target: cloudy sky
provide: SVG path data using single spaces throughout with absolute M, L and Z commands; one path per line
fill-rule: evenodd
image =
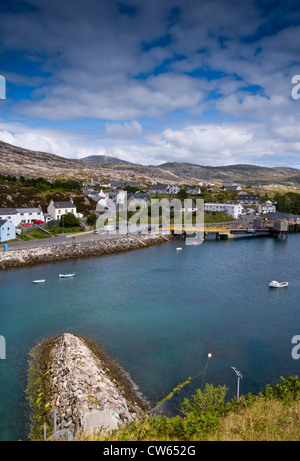
M 6 80 L 6 99 L 0 99 L 0 139 L 11 144 L 73 158 L 99 154 L 110 155 L 141 164 L 158 164 L 168 161 L 181 161 L 214 166 L 242 163 L 272 166 L 291 166 L 300 168 L 300 99 L 293 98 L 292 89 L 299 96 L 292 77 L 300 74 L 300 0 L 57 0 L 0 0 L 0 73 Z

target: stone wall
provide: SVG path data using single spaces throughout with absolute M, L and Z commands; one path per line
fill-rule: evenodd
M 57 423 L 56 430 L 58 437 L 61 432 L 69 432 L 73 439 L 85 439 L 100 430 L 110 430 L 118 428 L 118 424 L 127 424 L 134 420 L 136 415 L 147 408 L 147 404 L 139 395 L 131 380 L 111 361 L 97 353 L 97 348 L 93 347 L 84 339 L 69 333 L 64 333 L 51 341 L 50 351 L 48 347 L 43 371 L 40 375 L 45 375 L 44 371 L 47 369 L 47 395 L 45 401 L 49 407 L 47 412 L 52 415 L 55 409 L 57 416 Z M 42 344 L 36 348 L 44 348 Z M 50 431 L 47 438 L 51 437 Z
M 0 253 L 0 270 L 44 263 L 69 260 L 94 256 L 99 256 L 113 253 L 133 250 L 166 242 L 174 238 L 170 235 L 162 235 L 149 234 L 145 235 L 120 237 L 113 239 L 71 243 L 37 248 L 12 250 Z

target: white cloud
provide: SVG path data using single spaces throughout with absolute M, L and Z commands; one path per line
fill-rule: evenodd
M 124 139 L 132 138 L 137 136 L 142 132 L 142 128 L 141 124 L 136 121 L 132 121 L 134 122 L 121 124 L 119 123 L 108 123 L 106 124 L 106 128 L 105 130 L 108 137 L 126 138 Z
M 20 93 L 23 85 L 27 86 L 25 99 L 14 101 L 11 92 L 7 120 L 24 120 L 24 124 L 0 123 L 0 139 L 22 147 L 50 152 L 68 157 L 78 157 L 98 153 L 117 156 L 132 161 L 147 164 L 173 160 L 194 162 L 208 165 L 261 161 L 296 164 L 300 140 L 297 129 L 300 102 L 291 101 L 291 76 L 299 72 L 299 27 L 284 4 L 268 7 L 269 2 L 222 0 L 197 1 L 173 0 L 142 2 L 131 0 L 136 14 L 120 14 L 120 1 L 101 2 L 72 0 L 72 8 L 66 9 L 62 1 L 42 2 L 38 0 L 26 0 L 36 8 L 18 13 L 5 12 L 5 7 L 1 18 L 2 45 L 12 59 L 22 57 L 25 61 L 17 64 L 29 74 L 23 76 L 11 71 L 7 73 L 8 85 L 18 86 Z M 90 128 L 78 128 L 63 130 L 61 122 L 81 119 L 92 120 Z M 38 126 L 39 118 L 44 120 L 40 126 L 47 126 L 47 119 L 51 128 L 31 128 Z M 106 129 L 97 133 L 94 120 Z M 250 88 L 256 85 L 261 88 L 257 92 Z M 30 97 L 26 97 L 30 86 L 33 90 Z M 177 6 L 177 19 L 172 9 Z
M 180 129 L 168 128 L 156 133 L 144 134 L 139 123 L 113 124 L 105 128 L 111 131 L 109 136 L 120 135 L 117 143 L 99 140 L 90 147 L 89 142 L 89 134 L 82 132 L 75 133 L 56 129 L 35 129 L 19 124 L 12 124 L 0 123 L 0 139 L 11 144 L 30 149 L 43 151 L 70 158 L 80 158 L 90 155 L 100 154 L 113 156 L 136 163 L 147 165 L 158 164 L 168 161 L 188 162 L 203 165 L 218 166 L 242 163 L 270 164 L 274 166 L 287 165 L 299 165 L 300 141 L 300 135 L 297 129 L 297 119 L 292 117 L 284 123 L 277 123 L 276 127 L 272 126 L 272 130 L 258 123 L 242 123 L 234 122 L 219 124 L 190 125 Z M 132 134 L 135 129 L 141 138 L 135 136 L 128 138 L 128 129 Z

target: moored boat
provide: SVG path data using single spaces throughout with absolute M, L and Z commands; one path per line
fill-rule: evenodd
M 43 279 L 39 280 L 34 280 L 33 283 L 43 283 L 46 281 Z
M 60 279 L 61 278 L 65 278 L 74 277 L 75 275 L 75 273 L 61 273 L 63 274 L 59 274 Z
M 278 288 L 286 287 L 288 286 L 288 282 L 280 282 L 276 281 L 272 281 L 269 283 L 269 287 Z

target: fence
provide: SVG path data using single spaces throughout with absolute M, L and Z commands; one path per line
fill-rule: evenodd
M 65 436 L 67 439 L 67 441 L 72 441 L 73 437 L 71 431 L 67 429 L 62 429 L 58 431 L 57 430 L 57 411 L 58 410 L 54 409 L 53 416 L 53 434 L 51 434 L 47 439 L 47 433 L 46 422 L 44 425 L 44 441 L 49 441 L 51 440 L 56 441 L 60 439 L 60 440 L 64 440 Z

